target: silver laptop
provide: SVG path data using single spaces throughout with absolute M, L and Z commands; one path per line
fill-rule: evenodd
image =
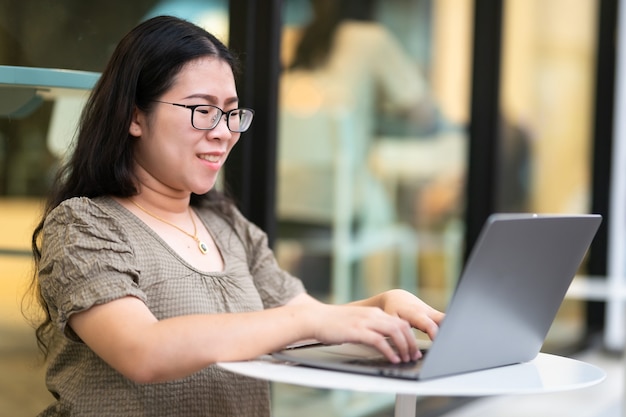
M 494 214 L 488 218 L 467 262 L 436 338 L 420 360 L 412 363 L 391 364 L 372 347 L 356 344 L 325 345 L 317 344 L 291 347 L 272 354 L 275 359 L 301 365 L 344 371 L 411 379 L 425 379 L 445 376 L 531 361 L 538 354 L 556 314 L 601 222 L 601 215 L 566 215 Z

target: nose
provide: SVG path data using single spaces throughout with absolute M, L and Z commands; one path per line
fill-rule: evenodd
M 228 127 L 226 118 L 226 114 L 222 114 L 216 126 L 212 129 L 207 131 L 208 135 L 213 138 L 216 138 L 222 140 L 227 140 L 231 139 L 233 134 Z

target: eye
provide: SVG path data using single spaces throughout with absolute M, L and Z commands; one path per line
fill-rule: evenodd
M 195 110 L 198 116 L 209 120 L 213 122 L 219 118 L 221 112 L 220 112 L 218 108 L 211 106 L 207 105 L 203 105 L 195 108 Z

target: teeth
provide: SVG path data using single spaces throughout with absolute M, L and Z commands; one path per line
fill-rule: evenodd
M 219 162 L 219 156 L 213 155 L 199 155 L 200 158 L 207 161 L 212 162 Z

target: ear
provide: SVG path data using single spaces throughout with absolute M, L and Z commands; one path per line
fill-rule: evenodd
M 145 119 L 142 112 L 135 107 L 134 109 L 129 128 L 129 134 L 135 137 L 140 137 L 142 134 L 142 129 Z

